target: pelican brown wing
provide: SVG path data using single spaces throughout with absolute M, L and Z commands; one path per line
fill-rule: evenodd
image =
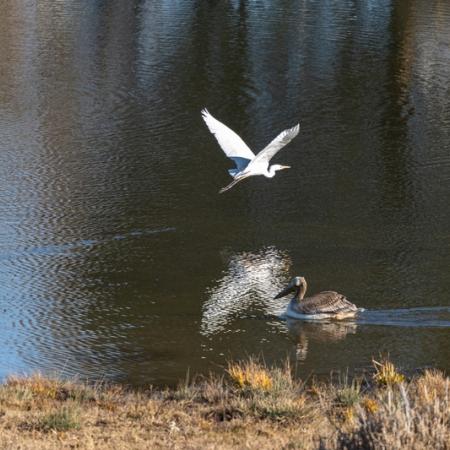
M 299 308 L 305 314 L 318 314 L 325 313 L 330 314 L 353 311 L 357 311 L 357 307 L 352 303 L 347 300 L 345 296 L 334 291 L 323 291 L 311 297 L 304 298 L 300 301 Z

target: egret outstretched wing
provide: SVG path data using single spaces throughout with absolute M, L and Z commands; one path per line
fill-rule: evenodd
M 262 150 L 257 154 L 251 162 L 249 166 L 259 165 L 264 163 L 268 164 L 270 160 L 274 157 L 276 153 L 289 143 L 299 132 L 300 128 L 299 123 L 297 125 L 289 129 L 283 131 L 274 139 Z
M 215 136 L 219 144 L 226 155 L 228 157 L 234 160 L 234 158 L 240 158 L 248 160 L 252 160 L 255 156 L 254 154 L 241 138 L 233 131 L 225 125 L 216 119 L 209 113 L 207 109 L 202 109 L 202 116 L 211 133 Z M 238 168 L 242 165 L 236 161 Z

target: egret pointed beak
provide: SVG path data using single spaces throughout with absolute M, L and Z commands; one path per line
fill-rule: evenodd
M 287 295 L 291 292 L 295 290 L 298 286 L 297 286 L 294 284 L 290 284 L 289 286 L 277 294 L 274 298 L 274 299 L 278 299 Z
M 281 165 L 280 168 L 280 170 L 286 169 L 290 169 L 291 167 L 292 166 L 285 165 Z

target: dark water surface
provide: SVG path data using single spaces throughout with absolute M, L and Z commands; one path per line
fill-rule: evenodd
M 228 359 L 256 353 L 273 363 L 288 356 L 297 361 L 300 376 L 343 368 L 364 368 L 383 350 L 405 369 L 431 365 L 450 370 L 450 2 L 421 0 L 339 1 L 96 1 L 6 0 L 0 4 L 0 375 L 38 370 L 136 383 L 172 384 L 189 371 L 202 373 L 222 367 Z M 200 117 L 203 106 L 239 133 L 257 151 L 283 129 L 301 122 L 301 133 L 275 160 L 293 167 L 270 180 L 259 177 L 245 182 L 220 196 L 217 190 L 228 183 L 229 164 Z M 310 291 L 338 289 L 366 310 L 357 322 L 319 324 L 279 320 L 287 300 L 271 300 L 276 292 L 295 274 L 307 276 Z

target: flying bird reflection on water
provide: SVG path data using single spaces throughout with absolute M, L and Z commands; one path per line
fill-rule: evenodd
M 273 295 L 282 288 L 284 279 L 289 271 L 291 262 L 288 254 L 274 247 L 268 247 L 255 252 L 240 252 L 226 257 L 228 266 L 222 277 L 216 281 L 214 287 L 208 289 L 208 298 L 203 305 L 202 312 L 201 334 L 206 336 L 215 334 L 219 332 L 233 329 L 233 321 L 244 316 L 249 309 L 261 311 L 266 315 L 277 318 L 282 312 L 279 302 L 273 300 Z M 277 326 L 284 327 L 277 320 Z
M 304 298 L 307 288 L 306 278 L 297 276 L 291 280 L 291 282 L 285 289 L 275 296 L 275 299 L 285 296 L 291 292 L 295 292 L 294 296 L 291 300 L 286 311 L 286 316 L 291 318 L 316 320 L 329 318 L 342 319 L 353 317 L 363 309 L 358 309 L 355 305 L 347 300 L 345 296 L 334 291 L 324 291 L 310 297 Z
M 256 156 L 240 137 L 233 131 L 210 114 L 207 109 L 202 109 L 202 116 L 212 134 L 213 133 L 226 156 L 233 160 L 236 165 L 236 169 L 230 169 L 229 173 L 234 179 L 231 183 L 218 192 L 223 193 L 241 181 L 251 176 L 262 175 L 268 178 L 274 178 L 276 171 L 290 168 L 290 166 L 275 164 L 269 167 L 269 163 L 272 158 L 298 134 L 300 128 L 299 124 L 289 129 L 284 130 L 263 149 Z

